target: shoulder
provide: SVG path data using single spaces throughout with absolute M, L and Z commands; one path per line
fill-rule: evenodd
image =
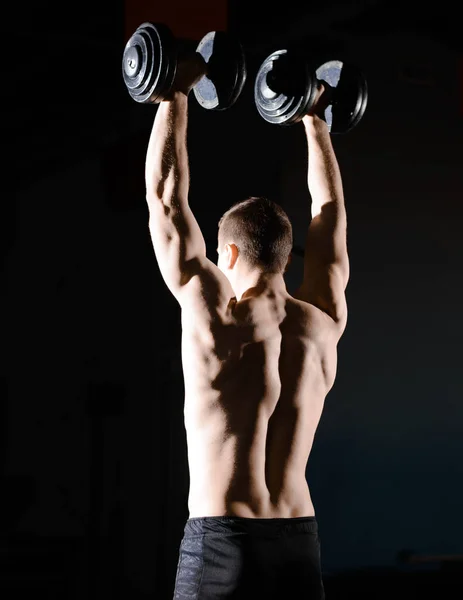
M 227 308 L 234 295 L 231 285 L 226 277 L 214 263 L 205 257 L 201 257 L 195 263 L 191 270 L 188 282 L 183 286 L 181 291 L 178 295 L 178 301 L 182 310 L 186 313 L 193 313 L 198 317 L 203 312 L 212 314 L 221 312 Z
M 314 304 L 291 296 L 290 306 L 291 306 L 295 316 L 304 328 L 308 337 L 315 338 L 326 341 L 333 341 L 337 342 L 343 334 L 345 330 L 347 322 L 347 311 L 344 319 L 337 320 L 333 319 L 330 315 Z

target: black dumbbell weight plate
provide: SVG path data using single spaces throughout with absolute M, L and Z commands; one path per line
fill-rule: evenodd
M 356 67 L 337 60 L 325 62 L 316 71 L 316 76 L 319 81 L 328 83 L 331 88 L 331 102 L 325 109 L 323 116 L 331 133 L 346 133 L 358 124 L 365 113 L 368 97 L 366 80 L 363 75 Z
M 308 111 L 313 102 L 316 91 L 315 79 L 311 74 L 309 66 L 306 60 L 286 50 L 278 50 L 269 55 L 262 64 L 256 77 L 254 89 L 255 104 L 260 115 L 267 121 L 274 124 L 290 125 L 299 121 Z
M 235 103 L 242 91 L 246 78 L 246 63 L 243 49 L 239 41 L 230 34 L 223 32 L 209 32 L 202 39 L 195 50 L 202 55 L 208 67 L 208 73 L 194 86 L 193 91 L 198 102 L 203 108 L 213 110 L 224 110 L 229 108 Z
M 160 102 L 172 85 L 176 70 L 176 56 L 173 36 L 169 28 L 164 25 L 147 22 L 139 26 L 128 41 L 124 49 L 122 65 L 123 78 L 130 95 L 134 100 L 140 103 L 153 103 Z

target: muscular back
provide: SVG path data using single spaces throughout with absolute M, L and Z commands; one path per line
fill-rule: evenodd
M 186 397 L 185 412 L 190 472 L 190 517 L 230 515 L 268 518 L 308 516 L 314 512 L 305 478 L 305 468 L 326 395 L 334 381 L 336 366 L 336 346 L 347 318 L 345 291 L 349 276 L 346 230 L 347 222 L 340 172 L 331 142 L 329 130 L 323 119 L 313 114 L 303 116 L 310 157 L 307 180 L 312 203 L 312 219 L 307 233 L 302 284 L 295 300 L 280 286 L 263 286 L 274 293 L 238 295 L 240 302 L 233 301 L 234 293 L 226 276 L 207 259 L 205 240 L 188 203 L 189 173 L 187 147 L 187 95 L 179 92 L 158 106 L 149 143 L 145 167 L 146 197 L 149 209 L 149 228 L 157 261 L 165 283 L 182 307 L 182 351 Z
M 313 515 L 314 511 L 305 477 L 305 469 L 326 396 L 334 382 L 337 362 L 336 348 L 340 335 L 339 328 L 330 317 L 314 306 L 291 297 L 286 291 L 244 299 L 237 303 L 234 298 L 213 313 L 198 293 L 193 303 L 184 303 L 182 309 L 182 354 L 185 389 L 185 415 L 190 473 L 189 517 L 229 515 L 259 518 L 295 517 Z

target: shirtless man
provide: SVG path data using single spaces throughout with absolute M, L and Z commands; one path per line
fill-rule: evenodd
M 206 257 L 205 241 L 188 203 L 189 171 L 186 141 L 189 91 L 205 71 L 199 57 L 175 79 L 172 95 L 158 106 L 148 147 L 145 172 L 150 234 L 161 275 L 181 307 L 182 353 L 185 393 L 184 411 L 190 473 L 189 514 L 180 548 L 174 595 L 175 600 L 270 599 L 324 599 L 317 520 L 304 472 L 327 394 L 335 382 L 338 343 L 348 319 L 345 294 L 349 271 L 346 237 L 346 216 L 340 172 L 325 122 L 315 114 L 303 118 L 309 153 L 308 185 L 312 200 L 312 218 L 307 234 L 303 282 L 293 297 L 287 291 L 283 277 L 292 249 L 292 227 L 285 212 L 277 204 L 262 198 L 252 198 L 236 203 L 219 222 L 217 266 Z

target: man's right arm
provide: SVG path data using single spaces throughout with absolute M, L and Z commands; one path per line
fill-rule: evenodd
M 332 146 L 330 134 L 326 123 L 316 115 L 306 115 L 303 120 L 308 146 L 309 165 L 308 170 L 308 186 L 312 201 L 312 218 L 307 235 L 305 248 L 303 281 L 295 297 L 315 305 L 342 327 L 346 325 L 347 315 L 345 292 L 349 277 L 349 262 L 347 250 L 347 221 L 341 176 L 337 160 Z

